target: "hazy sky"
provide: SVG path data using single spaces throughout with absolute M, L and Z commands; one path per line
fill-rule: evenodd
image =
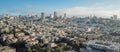
M 29 13 L 36 14 L 40 14 L 40 12 L 45 12 L 47 14 L 54 12 L 52 11 L 57 11 L 58 13 L 58 14 L 62 15 L 63 13 L 67 13 L 69 17 L 70 16 L 75 15 L 82 16 L 86 16 L 95 15 L 104 17 L 108 17 L 114 14 L 118 15 L 119 17 L 120 13 L 120 5 L 119 7 L 120 3 L 120 0 L 0 0 L 0 14 L 6 13 L 11 14 L 16 14 L 14 15 L 19 14 L 31 14 Z

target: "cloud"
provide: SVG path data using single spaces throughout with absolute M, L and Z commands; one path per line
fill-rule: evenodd
M 95 2 L 90 5 L 84 6 L 79 6 L 68 8 L 59 9 L 57 10 L 60 14 L 67 13 L 68 16 L 89 16 L 93 15 L 91 16 L 95 15 L 101 17 L 110 17 L 115 14 L 116 16 L 117 14 L 119 18 L 120 16 L 120 8 L 119 4 L 120 0 L 115 0 L 117 1 L 109 0 L 111 1 L 107 0 L 100 0 L 99 2 Z M 108 1 L 109 1 L 109 2 L 108 3 Z
M 38 8 L 32 8 L 32 6 L 28 7 L 22 8 L 15 8 L 8 11 L 8 12 L 12 13 L 23 14 L 36 14 L 40 12 L 40 9 Z
M 119 16 L 120 12 L 120 10 L 118 9 L 112 9 L 108 7 L 109 8 L 101 7 L 81 7 L 78 6 L 78 7 L 67 8 L 56 10 L 61 14 L 65 13 L 69 16 L 88 16 L 95 15 L 101 17 L 109 17 L 113 15 L 114 15 L 114 14 Z

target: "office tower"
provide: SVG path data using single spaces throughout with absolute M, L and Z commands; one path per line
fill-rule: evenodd
M 45 19 L 44 12 L 41 12 L 41 18 L 43 22 Z
M 34 15 L 35 19 L 38 19 L 39 16 L 38 15 Z
M 22 17 L 22 15 L 19 15 L 18 20 L 19 25 L 21 21 L 20 21 Z
M 113 15 L 114 20 L 117 20 L 117 15 Z
M 3 14 L 3 17 L 9 17 L 9 15 L 7 14 Z
M 9 15 L 7 14 L 3 14 L 4 20 L 7 21 L 8 21 Z
M 54 12 L 54 18 L 57 18 L 57 12 Z
M 50 18 L 53 18 L 54 17 L 51 13 L 50 16 Z
M 114 15 L 110 18 L 113 20 L 117 20 L 117 15 Z
M 38 17 L 38 15 L 33 15 L 36 17 Z
M 44 12 L 41 12 L 41 18 L 44 18 Z
M 66 14 L 67 13 L 64 13 L 64 17 L 67 17 Z
M 28 17 L 31 17 L 32 16 L 31 12 L 29 15 L 28 13 Z
M 15 32 L 16 27 L 14 25 L 13 28 L 13 34 L 16 39 L 15 33 L 16 35 L 16 30 Z

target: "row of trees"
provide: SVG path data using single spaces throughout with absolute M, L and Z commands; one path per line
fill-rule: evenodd
M 44 46 L 44 45 L 40 43 L 38 44 L 37 44 L 28 48 L 27 49 L 28 52 L 61 52 L 69 50 L 72 50 L 72 47 L 69 45 L 67 45 L 64 43 L 57 44 L 59 45 L 57 47 L 49 48 Z

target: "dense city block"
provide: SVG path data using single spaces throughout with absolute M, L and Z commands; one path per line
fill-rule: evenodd
M 95 16 L 79 17 L 78 16 L 68 17 L 66 13 L 61 16 L 58 16 L 56 11 L 55 13 L 54 11 L 53 15 L 51 14 L 47 16 L 46 17 L 44 12 L 41 12 L 41 15 L 21 15 L 15 16 L 7 14 L 1 15 L 0 18 L 0 51 L 3 52 L 120 52 L 120 20 L 117 19 L 117 15 L 114 15 L 108 18 L 104 18 Z

